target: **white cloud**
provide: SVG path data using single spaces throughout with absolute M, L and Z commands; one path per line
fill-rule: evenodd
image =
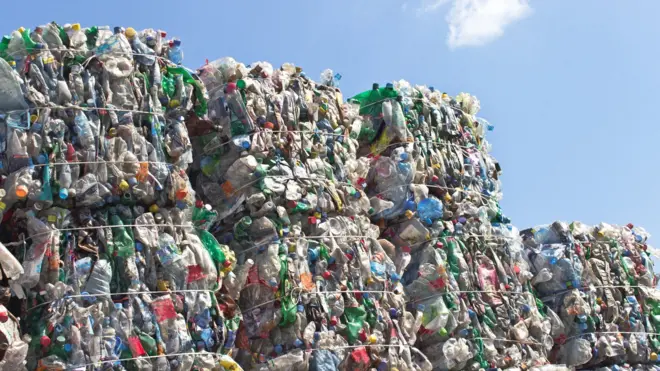
M 437 10 L 442 6 L 451 1 L 453 5 L 446 18 L 449 28 L 447 43 L 450 48 L 454 48 L 466 46 L 480 46 L 492 41 L 503 35 L 505 27 L 530 15 L 532 11 L 528 0 L 423 0 L 417 11 L 418 15 L 426 14 Z
M 444 5 L 451 1 L 452 0 L 422 0 L 421 5 L 418 7 L 417 12 L 418 15 L 423 15 L 426 13 L 432 12 L 438 9 Z

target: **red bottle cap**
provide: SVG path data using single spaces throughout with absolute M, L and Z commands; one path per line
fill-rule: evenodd
M 44 335 L 43 335 L 40 340 L 40 344 L 44 347 L 48 347 L 51 343 L 51 339 L 48 336 Z
M 338 321 L 337 322 L 337 318 L 336 316 L 332 316 L 330 320 L 330 325 L 335 326 L 337 325 Z

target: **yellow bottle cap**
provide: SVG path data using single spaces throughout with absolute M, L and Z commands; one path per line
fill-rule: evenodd
M 30 119 L 32 123 L 36 122 L 39 118 L 39 116 L 35 114 L 32 114 L 30 117 Z
M 650 354 L 650 358 L 652 361 L 656 361 L 658 358 L 658 357 L 657 353 L 653 352 Z
M 173 99 L 169 102 L 169 104 L 170 108 L 174 108 L 179 106 L 180 104 L 179 100 Z
M 71 26 L 71 28 L 75 31 L 80 31 L 81 27 L 82 26 L 78 23 L 76 23 Z
M 125 34 L 127 38 L 132 39 L 137 33 L 135 29 L 131 27 L 129 27 L 125 30 Z
M 119 185 L 120 190 L 125 191 L 129 189 L 129 185 L 127 181 L 126 180 L 122 180 Z
M 111 128 L 108 130 L 108 134 L 110 137 L 114 137 L 116 136 L 116 132 L 117 132 L 116 128 Z
M 375 334 L 371 334 L 373 335 L 370 335 L 369 340 L 371 344 L 375 344 L 377 341 L 377 336 Z
M 154 204 L 149 207 L 149 211 L 152 213 L 156 213 L 160 210 L 159 209 L 158 205 Z
M 25 30 L 25 28 L 23 27 L 19 27 L 18 32 L 22 34 Z

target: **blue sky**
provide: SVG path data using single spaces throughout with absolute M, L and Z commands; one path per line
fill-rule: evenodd
M 288 61 L 300 66 L 315 79 L 325 67 L 343 74 L 341 85 L 346 97 L 370 88 L 373 81 L 382 83 L 403 78 L 417 84 L 427 84 L 454 95 L 464 90 L 478 96 L 482 104 L 482 115 L 497 127 L 489 138 L 504 171 L 504 211 L 520 229 L 557 220 L 640 224 L 656 235 L 660 233 L 660 197 L 656 194 L 660 171 L 655 150 L 660 134 L 653 108 L 660 99 L 660 73 L 657 69 L 660 1 L 638 0 L 631 6 L 621 1 L 583 0 L 472 0 L 194 1 L 178 2 L 141 0 L 104 2 L 104 10 L 95 10 L 90 0 L 60 2 L 33 0 L 27 5 L 13 1 L 3 4 L 0 20 L 6 34 L 19 26 L 32 27 L 54 20 L 61 24 L 79 22 L 84 26 L 101 25 L 161 28 L 182 39 L 187 67 L 198 67 L 207 59 L 212 60 L 228 55 L 246 63 L 265 59 L 276 66 Z

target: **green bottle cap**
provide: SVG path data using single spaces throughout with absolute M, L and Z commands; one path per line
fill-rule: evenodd
M 243 79 L 239 79 L 241 80 L 238 80 L 236 84 L 239 89 L 245 89 L 246 87 L 246 83 Z

